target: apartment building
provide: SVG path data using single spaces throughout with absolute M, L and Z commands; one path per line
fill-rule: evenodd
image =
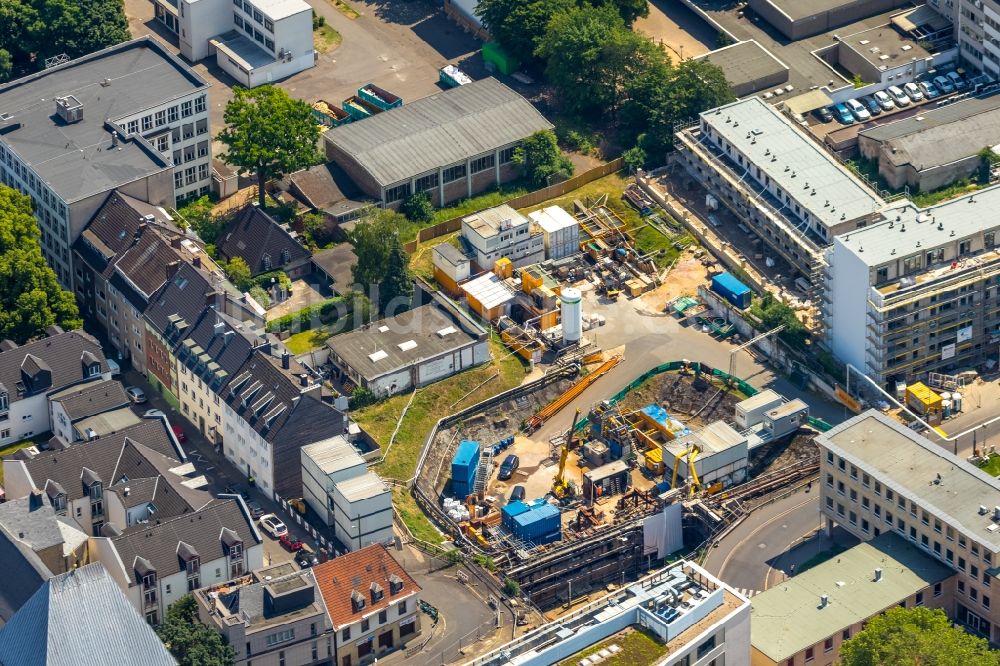
M 111 191 L 116 190 L 156 206 L 170 207 L 191 196 L 207 193 L 211 185 L 211 137 L 207 104 L 208 83 L 152 38 L 144 37 L 99 51 L 0 86 L 0 181 L 31 196 L 41 231 L 42 252 L 64 286 L 72 288 L 72 245 Z
M 331 619 L 334 632 L 334 666 L 357 666 L 370 663 L 417 638 L 421 633 L 419 604 L 421 588 L 382 544 L 373 544 L 365 548 L 333 559 L 315 566 L 313 570 Z
M 832 666 L 838 663 L 842 644 L 860 631 L 869 619 L 897 606 L 908 608 L 923 606 L 931 608 L 946 608 L 952 603 L 954 586 L 952 570 L 894 532 L 887 531 L 870 541 L 864 542 L 753 597 L 751 616 L 752 666 Z
M 238 577 L 221 584 L 197 590 L 194 595 L 202 622 L 218 631 L 236 652 L 235 666 L 283 666 L 290 663 L 299 666 L 330 666 L 333 662 L 333 628 L 312 569 L 298 570 L 294 564 L 287 562 Z
M 820 303 L 829 346 L 836 356 L 883 385 L 911 379 L 929 371 L 948 373 L 951 369 L 974 367 L 1000 356 L 1000 302 L 996 278 L 1000 273 L 1000 224 L 994 215 L 1000 204 L 1000 187 L 992 187 L 924 210 L 906 202 L 885 211 L 888 220 L 837 238 L 827 253 L 826 294 Z
M 649 632 L 663 645 L 662 655 L 646 661 L 657 666 L 718 666 L 750 664 L 750 602 L 693 562 L 682 560 L 576 608 L 557 620 L 546 623 L 483 655 L 467 662 L 465 666 L 503 666 L 513 663 L 525 666 L 545 666 L 570 661 L 573 656 L 634 626 Z
M 879 221 L 885 202 L 863 184 L 773 107 L 757 97 L 752 97 L 701 113 L 697 124 L 677 132 L 675 145 L 678 158 L 690 175 L 710 192 L 766 244 L 767 248 L 810 281 L 818 292 L 822 282 L 823 250 L 833 242 L 833 237 Z
M 19 346 L 8 340 L 0 342 L 0 446 L 22 440 L 51 430 L 49 398 L 52 394 L 87 382 L 111 379 L 111 369 L 97 341 L 84 331 L 65 332 L 57 326 L 52 326 L 45 337 Z
M 243 86 L 251 87 L 279 80 L 314 66 L 316 58 L 313 47 L 312 14 L 310 6 L 302 0 L 154 0 L 155 18 L 177 37 L 181 55 L 194 62 L 213 57 L 216 64 Z
M 961 58 L 976 69 L 992 76 L 996 79 L 1000 79 L 1000 3 L 995 0 L 929 0 L 926 4 L 951 21 Z
M 300 450 L 303 446 L 346 433 L 348 421 L 342 412 L 322 400 L 320 385 L 313 382 L 309 374 L 286 354 L 276 360 L 262 349 L 256 349 L 220 392 L 224 408 L 223 452 L 225 456 L 247 474 L 263 492 L 284 497 L 298 497 L 302 495 L 302 471 Z
M 51 430 L 54 436 L 64 442 L 69 443 L 87 438 L 88 433 L 80 432 L 79 423 L 87 419 L 129 406 L 130 402 L 123 385 L 116 380 L 91 381 L 80 386 L 75 386 L 53 394 L 49 398 L 49 406 Z
M 133 606 L 153 625 L 158 624 L 168 606 L 182 597 L 201 588 L 220 584 L 263 566 L 263 543 L 246 506 L 240 497 L 227 496 L 212 502 L 200 510 L 135 526 L 117 535 L 92 537 L 89 545 L 91 560 L 102 562 Z
M 955 572 L 953 601 L 941 604 L 947 615 L 970 632 L 988 639 L 994 645 L 1000 644 L 1000 608 L 993 602 L 1000 584 L 992 585 L 1000 570 L 1000 481 L 878 411 L 869 410 L 816 437 L 821 459 L 821 513 L 828 530 L 836 524 L 865 542 L 891 531 L 917 545 L 925 553 Z
M 516 268 L 540 262 L 545 259 L 545 238 L 541 229 L 533 228 L 530 220 L 506 204 L 493 208 L 484 210 L 462 219 L 462 236 L 474 250 L 476 263 L 483 270 L 492 270 L 496 261 L 502 258 L 508 258 Z
M 34 489 L 27 495 L 0 504 L 0 538 L 6 538 L 28 550 L 44 564 L 44 570 L 49 576 L 65 573 L 88 562 L 87 544 L 88 534 L 80 531 L 74 523 L 56 512 L 49 498 L 40 490 Z

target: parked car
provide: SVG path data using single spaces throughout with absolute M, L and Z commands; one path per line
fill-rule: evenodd
M 872 116 L 880 115 L 883 110 L 878 101 L 871 96 L 867 96 L 859 99 L 868 110 Z
M 871 114 L 865 106 L 856 99 L 850 99 L 845 103 L 851 112 L 858 120 L 863 122 L 871 119 Z
M 941 91 L 936 87 L 933 81 L 923 81 L 917 84 L 927 100 L 938 98 L 941 95 Z
M 920 89 L 915 83 L 911 82 L 904 83 L 903 89 L 906 94 L 914 103 L 919 102 L 924 100 L 923 92 Z
M 318 557 L 312 552 L 303 548 L 298 551 L 295 556 L 295 562 L 302 568 L 309 568 L 318 564 L 319 564 Z
M 824 123 L 828 123 L 833 121 L 834 115 L 831 107 L 822 107 L 813 111 L 813 115 L 819 120 Z
M 933 82 L 943 94 L 949 94 L 955 91 L 954 83 L 947 77 L 941 75 L 934 77 Z
M 170 426 L 174 435 L 178 442 L 183 443 L 187 441 L 186 435 L 182 427 L 178 425 L 174 424 Z
M 266 514 L 260 518 L 259 522 L 263 530 L 276 539 L 288 534 L 287 526 L 274 514 Z
M 256 520 L 263 516 L 265 512 L 263 508 L 256 502 L 251 501 L 246 503 L 248 510 L 252 518 Z
M 967 87 L 967 83 L 962 76 L 955 71 L 951 71 L 946 74 L 948 79 L 952 82 L 956 90 L 962 90 Z
M 521 485 L 515 485 L 510 494 L 509 501 L 523 501 L 526 496 L 526 491 L 525 486 Z
M 279 542 L 284 548 L 290 552 L 297 552 L 302 550 L 304 545 L 302 541 L 286 532 L 279 537 Z
M 895 104 L 892 98 L 884 91 L 876 91 L 872 96 L 880 105 L 884 111 L 889 111 L 895 108 Z
M 141 388 L 133 386 L 126 387 L 126 393 L 130 401 L 135 404 L 142 404 L 148 402 L 144 392 Z
M 513 454 L 508 454 L 501 463 L 498 475 L 498 480 L 506 480 L 511 478 L 514 472 L 519 467 L 519 457 Z
M 841 124 L 848 125 L 855 123 L 855 119 L 849 108 L 843 103 L 836 103 L 833 108 L 836 118 Z
M 886 91 L 890 97 L 891 97 L 895 104 L 901 108 L 909 105 L 911 101 L 901 88 L 897 86 L 889 86 Z
M 244 500 L 248 500 L 250 496 L 248 490 L 244 487 L 238 484 L 229 484 L 224 488 L 224 493 L 229 494 L 236 494 L 241 496 Z

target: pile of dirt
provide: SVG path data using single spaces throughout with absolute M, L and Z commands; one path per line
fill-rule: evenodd
M 736 404 L 745 398 L 741 394 L 727 389 L 723 382 L 702 376 L 696 378 L 692 375 L 681 374 L 676 372 L 667 372 L 650 379 L 628 394 L 621 403 L 622 409 L 626 411 L 638 410 L 650 404 L 659 404 L 672 416 L 676 417 L 691 429 L 696 429 L 715 421 L 721 420 L 732 423 L 734 418 Z
M 750 472 L 753 477 L 769 472 L 779 470 L 796 463 L 816 457 L 820 453 L 815 441 L 816 433 L 810 430 L 803 429 L 790 438 L 786 438 L 775 443 L 763 446 L 753 452 Z

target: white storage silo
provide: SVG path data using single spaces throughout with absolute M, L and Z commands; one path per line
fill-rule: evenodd
M 560 296 L 561 304 L 561 323 L 563 331 L 563 340 L 565 344 L 574 344 L 580 342 L 582 327 L 582 295 L 579 289 L 571 287 L 562 288 Z

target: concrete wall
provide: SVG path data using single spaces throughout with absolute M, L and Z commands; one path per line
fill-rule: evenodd
M 825 32 L 834 28 L 856 22 L 894 8 L 910 5 L 909 0 L 854 0 L 850 3 L 828 9 L 822 9 L 812 14 L 794 20 L 770 0 L 749 0 L 749 6 L 770 24 L 791 40 L 798 40 Z
M 828 315 L 825 320 L 828 344 L 836 357 L 859 368 L 865 368 L 866 338 L 867 294 L 870 288 L 870 269 L 853 253 L 836 238 L 827 255 L 829 265 L 826 292 L 829 302 L 827 306 Z

